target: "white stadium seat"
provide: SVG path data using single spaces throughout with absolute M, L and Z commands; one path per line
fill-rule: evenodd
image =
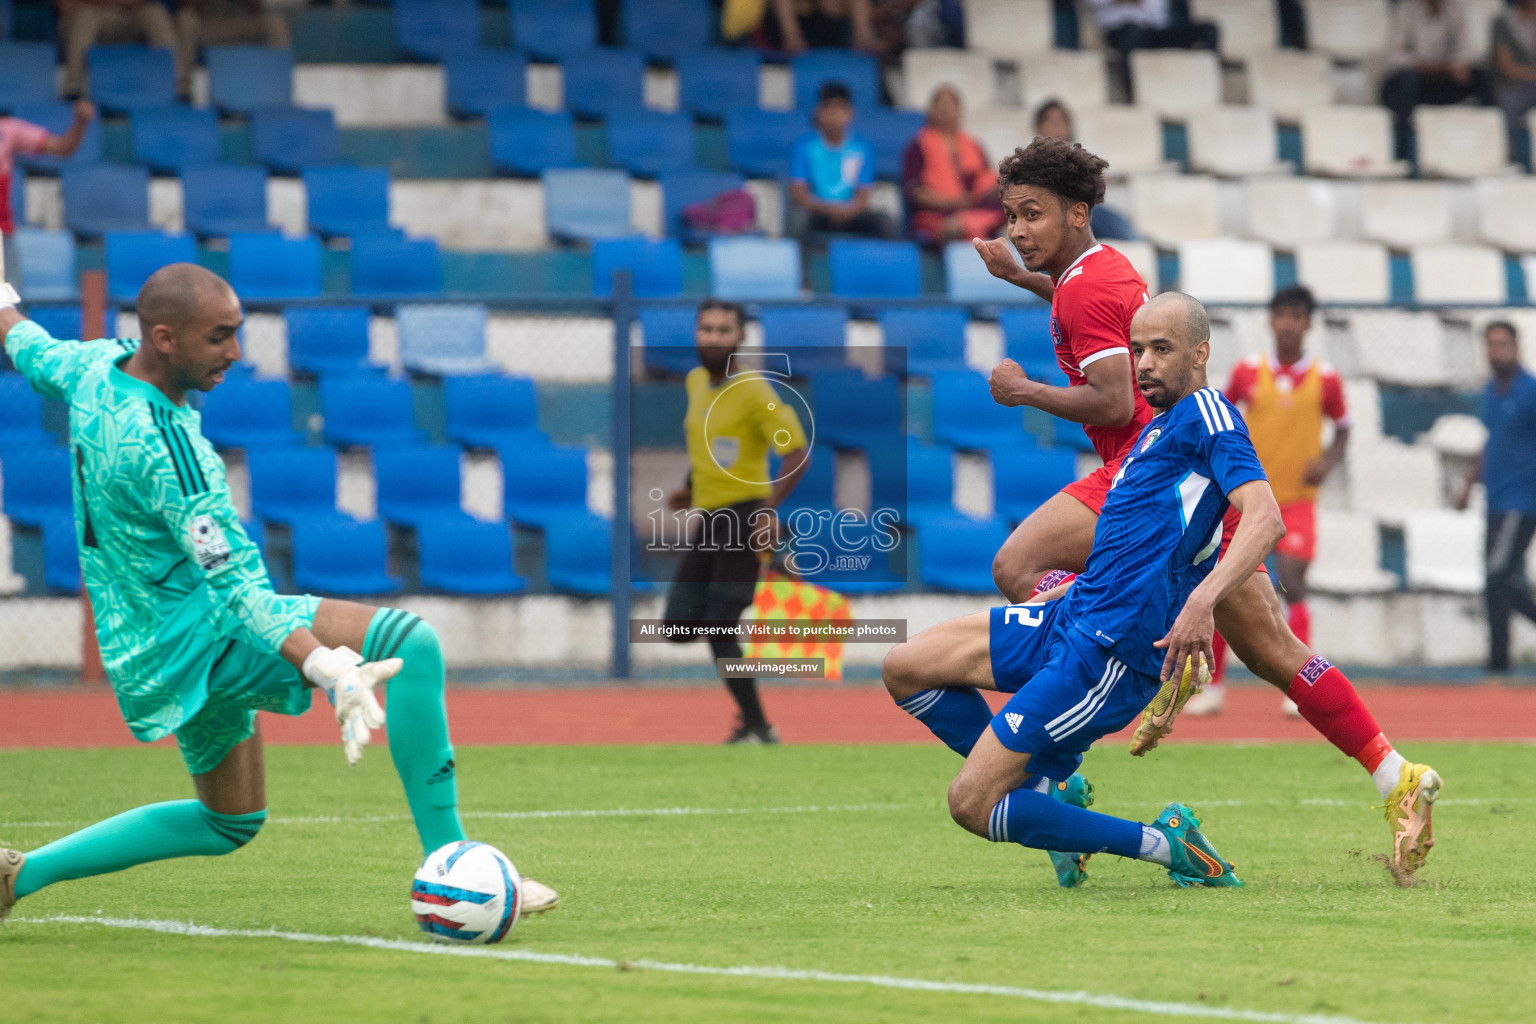
M 1327 241 L 1333 238 L 1335 229 L 1335 201 L 1332 184 L 1322 180 L 1285 176 L 1249 178 L 1246 184 L 1247 234 L 1281 249 L 1292 249 L 1302 243 Z
M 1483 557 L 1485 518 L 1476 512 L 1459 512 L 1447 510 L 1419 511 L 1407 517 L 1404 526 L 1408 583 L 1412 588 L 1470 594 L 1481 593 L 1484 588 Z
M 1417 140 L 1417 151 L 1420 173 L 1433 176 L 1468 177 L 1506 172 L 1510 166 L 1505 118 L 1498 108 L 1452 106 L 1418 106 L 1413 113 L 1413 125 Z
M 1446 382 L 1444 325 L 1438 314 L 1388 309 L 1355 312 L 1349 315 L 1349 334 L 1356 350 L 1360 372 L 1382 382 L 1412 385 L 1439 385 Z
M 1054 17 L 1051 0 L 966 0 L 964 5 L 966 44 L 968 49 L 987 52 L 1004 59 L 1019 58 L 1053 48 L 1055 32 Z
M 1430 446 L 1409 445 L 1390 437 L 1367 442 L 1352 437 L 1346 458 L 1351 507 L 1391 526 L 1400 526 L 1414 513 L 1435 510 L 1441 506 L 1441 458 Z
M 1309 589 L 1327 593 L 1346 594 L 1384 593 L 1395 590 L 1399 581 L 1396 574 L 1381 568 L 1381 548 L 1379 527 L 1371 518 L 1353 512 L 1319 509 L 1317 515 L 1317 554 L 1306 576 Z
M 1247 62 L 1249 102 L 1273 110 L 1278 118 L 1289 121 L 1298 121 L 1305 110 L 1333 105 L 1335 98 L 1331 62 L 1323 54 L 1297 50 L 1283 49 L 1253 55 Z
M 1450 240 L 1452 229 L 1452 191 L 1448 185 L 1436 182 L 1416 181 L 1365 182 L 1363 189 L 1362 216 L 1362 232 L 1366 238 L 1381 242 L 1392 248 L 1407 249 L 1417 245 L 1440 243 Z
M 1028 111 L 998 106 L 974 112 L 966 111 L 963 116 L 963 127 L 980 143 L 993 166 L 1005 156 L 1011 154 L 1015 148 L 1028 145 L 1035 136 L 1032 117 Z
M 1312 108 L 1302 112 L 1300 118 L 1305 165 L 1308 172 L 1322 175 L 1396 177 L 1406 174 L 1407 163 L 1394 159 L 1390 112 L 1381 106 L 1338 106 Z
M 1066 104 L 1070 110 L 1086 107 L 1101 107 L 1109 103 L 1108 77 L 1103 54 L 1096 50 L 1052 50 L 1031 56 L 1022 62 L 1021 71 L 1025 107 L 1032 111 L 1045 101 L 1054 98 Z
M 1195 109 L 1213 106 L 1221 102 L 1221 69 L 1217 56 L 1209 51 L 1173 49 L 1137 49 L 1130 54 L 1130 71 L 1138 104 L 1153 109 L 1162 115 L 1178 118 Z
M 1150 109 L 1132 106 L 1084 107 L 1073 111 L 1074 136 L 1085 148 L 1109 161 L 1109 174 L 1114 177 L 1123 177 L 1131 174 L 1175 169 L 1164 157 L 1162 125 L 1156 114 Z
M 1106 240 L 1105 244 L 1123 254 L 1148 285 L 1149 293 L 1155 294 L 1160 290 L 1156 248 L 1150 242 L 1127 240 Z M 1536 345 L 1526 346 L 1527 350 L 1536 349 Z
M 1474 191 L 1477 206 L 1478 234 L 1482 241 L 1512 252 L 1536 253 L 1536 177 L 1520 175 L 1485 178 L 1475 182 Z
M 996 99 L 993 59 L 990 55 L 954 48 L 913 49 L 905 50 L 902 56 L 903 80 L 903 108 L 925 111 L 934 89 L 940 85 L 951 85 L 961 96 L 966 111 L 976 112 L 993 105 Z
M 1481 453 L 1486 443 L 1488 435 L 1487 428 L 1479 418 L 1466 414 L 1452 413 L 1438 416 L 1433 425 L 1424 437 L 1441 453 L 1458 457 L 1469 458 L 1475 457 Z
M 1207 176 L 1168 174 L 1145 174 L 1131 178 L 1132 219 L 1140 232 L 1157 245 L 1171 249 L 1186 240 L 1218 237 L 1219 233 L 1218 194 L 1215 179 Z
M 1265 302 L 1274 294 L 1273 251 L 1262 242 L 1231 239 L 1193 239 L 1179 244 L 1179 288 L 1207 304 Z
M 1386 248 L 1376 243 L 1348 241 L 1323 241 L 1298 244 L 1296 248 L 1297 280 L 1312 290 L 1318 301 L 1332 303 L 1386 303 L 1390 297 L 1390 261 Z
M 1287 169 L 1289 165 L 1279 160 L 1276 123 L 1272 113 L 1262 107 L 1221 105 L 1191 111 L 1185 116 L 1190 164 L 1193 170 L 1232 176 L 1271 173 Z
M 1422 303 L 1462 303 L 1501 304 L 1507 301 L 1507 284 L 1504 260 L 1500 252 L 1488 247 L 1457 244 L 1418 245 L 1410 251 L 1415 300 Z
M 1214 22 L 1218 27 L 1221 52 L 1224 58 L 1241 60 L 1274 49 L 1278 43 L 1278 20 L 1273 0 L 1191 0 L 1191 15 L 1195 20 Z
M 1389 32 L 1389 0 L 1303 0 L 1309 48 L 1343 60 L 1361 60 L 1379 56 L 1387 49 Z

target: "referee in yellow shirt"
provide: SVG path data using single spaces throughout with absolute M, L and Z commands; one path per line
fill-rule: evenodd
M 730 359 L 744 340 L 745 312 L 739 304 L 710 300 L 698 308 L 694 337 L 701 365 L 686 375 L 687 408 L 684 425 L 690 468 L 688 481 L 668 498 L 673 511 L 698 510 L 689 514 L 686 547 L 668 596 L 665 618 L 669 625 L 696 621 L 735 622 L 753 601 L 757 578 L 780 532 L 775 511 L 805 473 L 809 454 L 802 424 L 793 409 L 781 399 L 767 379 L 753 372 L 728 374 Z M 777 743 L 777 731 L 766 721 L 753 677 L 724 680 L 740 710 L 740 722 L 726 743 Z M 709 640 L 715 658 L 742 658 L 742 647 L 735 638 Z M 777 479 L 769 469 L 769 448 L 783 457 Z

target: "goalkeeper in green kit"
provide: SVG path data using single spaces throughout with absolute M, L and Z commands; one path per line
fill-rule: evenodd
M 266 819 L 263 748 L 255 710 L 297 715 L 309 708 L 311 688 L 320 688 L 333 703 L 347 760 L 355 764 L 385 716 L 373 688 L 389 679 L 389 746 L 425 853 L 465 838 L 457 809 L 457 791 L 444 702 L 445 659 L 434 629 L 413 614 L 343 601 L 274 594 L 258 550 L 239 524 L 219 457 L 200 433 L 200 416 L 186 401 L 187 393 L 214 389 L 241 355 L 237 335 L 243 316 L 239 299 L 222 279 L 195 264 L 172 264 L 151 276 L 136 299 L 143 340 L 61 341 L 17 313 L 15 291 L 0 280 L 0 333 L 10 358 L 38 392 L 68 402 L 76 529 L 82 573 L 92 604 L 103 661 L 125 722 L 141 742 L 175 734 L 197 798 L 138 807 L 26 853 L 0 848 L 0 920 L 20 898 L 60 881 L 116 871 L 157 859 L 231 853 L 254 838 Z M 547 911 L 559 900 L 553 889 L 524 879 L 524 913 Z

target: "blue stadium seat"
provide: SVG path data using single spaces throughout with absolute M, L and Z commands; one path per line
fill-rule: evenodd
M 692 166 L 694 156 L 694 137 L 692 120 L 687 114 L 671 114 L 648 110 L 613 110 L 605 119 L 608 162 L 639 175 L 654 177 L 665 171 Z
M 499 449 L 543 441 L 538 426 L 538 413 L 535 387 L 532 379 L 489 374 L 451 377 L 443 381 L 448 436 L 453 442 L 469 447 Z
M 876 176 L 888 180 L 899 181 L 901 174 L 901 162 L 905 148 L 925 123 L 925 115 L 921 112 L 900 110 L 883 107 L 864 107 L 857 110 L 853 130 L 870 142 L 876 153 Z
M 933 411 L 933 436 L 938 441 L 961 448 L 987 450 L 1030 443 L 1030 436 L 1024 431 L 1022 409 L 999 405 L 992 399 L 985 375 L 972 370 L 963 369 L 937 372 L 931 375 Z
M 988 272 L 981 258 L 969 241 L 954 241 L 944 247 L 944 263 L 948 298 L 954 302 L 1000 304 L 1030 303 L 1039 304 L 1043 301 L 1027 290 L 998 279 Z
M 437 518 L 462 515 L 461 496 L 460 449 L 449 445 L 383 445 L 374 450 L 373 461 L 377 490 L 378 516 L 390 523 L 420 529 L 427 521 Z
M 772 111 L 750 108 L 738 108 L 725 114 L 725 129 L 729 164 L 748 176 L 785 178 L 789 174 L 791 157 L 796 140 L 810 127 L 807 117 L 801 112 Z
M 695 341 L 696 309 L 691 306 L 652 306 L 640 308 L 638 315 L 644 342 L 644 365 L 648 371 L 663 374 L 686 374 L 699 364 Z
M 309 109 L 287 107 L 258 109 L 251 113 L 250 127 L 254 160 L 279 173 L 297 174 L 310 167 L 335 164 L 339 157 L 339 134 L 331 108 Z
M 443 278 L 440 252 L 436 240 L 408 238 L 392 233 L 354 236 L 352 252 L 352 292 L 361 296 L 435 297 L 441 295 Z
M 664 211 L 664 227 L 667 234 L 685 241 L 703 240 L 707 235 L 692 228 L 684 221 L 683 212 L 687 206 L 708 202 L 724 192 L 739 191 L 745 188 L 745 179 L 739 174 L 690 167 L 663 171 L 659 177 L 663 195 Z
M 1052 433 L 1054 443 L 1059 446 L 1088 454 L 1095 453 L 1095 448 L 1083 429 L 1081 425 L 1064 419 L 1052 418 Z
M 786 519 L 796 510 L 804 508 L 817 511 L 835 509 L 835 454 L 830 445 L 812 444 L 809 466 L 778 510 L 780 517 Z M 770 469 L 776 480 L 781 471 L 781 460 L 775 456 L 771 460 Z
M 356 375 L 332 375 L 321 379 L 319 390 L 321 407 L 325 422 L 325 439 L 329 444 L 359 446 L 414 444 L 426 441 L 426 434 L 415 426 L 412 389 L 406 380 Z
M 994 449 L 991 453 L 993 476 L 994 507 L 998 516 L 1019 523 L 1053 495 L 1078 478 L 1075 455 L 1072 451 L 1061 449 L 1041 449 L 1011 445 Z
M 910 437 L 904 452 L 898 446 L 888 446 L 869 453 L 872 501 L 874 509 L 899 509 L 906 524 L 921 527 L 921 523 L 954 515 L 953 500 L 954 478 L 952 450 L 944 447 L 920 444 Z
M 233 448 L 292 447 L 302 443 L 305 438 L 293 428 L 293 407 L 291 390 L 286 380 L 259 380 L 249 377 L 228 380 L 205 396 L 202 412 L 202 428 L 204 436 L 217 446 Z
M 871 379 L 858 370 L 834 370 L 814 374 L 811 379 L 816 410 L 815 427 L 817 441 L 844 449 L 873 450 L 878 447 L 899 443 L 905 430 L 902 396 L 899 382 L 891 375 Z
M 290 369 L 306 373 L 318 374 L 375 369 L 369 361 L 368 337 L 370 313 L 366 306 L 294 306 L 284 310 Z
M 44 582 L 50 589 L 77 594 L 81 588 L 81 576 L 75 518 L 72 513 L 57 515 L 41 525 L 44 554 Z
M 160 173 L 178 175 L 188 168 L 216 163 L 219 156 L 219 129 L 213 110 L 173 105 L 161 107 L 142 107 L 134 110 L 130 119 L 134 160 Z
M 555 520 L 586 513 L 587 481 L 586 453 L 584 449 L 552 446 L 546 443 L 523 443 L 512 447 L 502 447 L 498 451 L 503 470 L 505 511 L 508 518 L 522 525 L 544 527 Z
M 253 45 L 206 46 L 204 55 L 209 77 L 210 99 L 214 107 L 224 113 L 249 114 L 258 109 L 268 107 L 286 107 L 291 105 L 294 56 L 290 49 Z
M 324 594 L 365 595 L 394 593 L 401 589 L 401 581 L 387 572 L 387 537 L 383 523 L 376 521 L 362 522 L 335 514 L 322 517 L 310 517 L 295 521 L 292 528 L 293 580 L 295 588 L 308 592 Z
M 795 56 L 789 61 L 793 75 L 795 108 L 808 113 L 816 104 L 819 91 L 825 82 L 839 82 L 848 87 L 852 95 L 856 122 L 861 121 L 865 110 L 877 108 L 880 101 L 879 69 L 876 60 L 870 55 L 842 49 L 828 48 L 808 50 Z
M 424 587 L 448 593 L 481 596 L 517 594 L 526 588 L 526 581 L 513 571 L 512 531 L 505 522 L 487 523 L 462 514 L 455 517 L 441 517 L 430 520 L 417 528 L 420 582 Z
M 639 52 L 609 48 L 596 48 L 585 52 L 569 54 L 562 60 L 564 91 L 564 106 L 580 117 L 601 118 L 614 111 L 643 109 L 645 59 Z
M 592 256 L 593 294 L 602 298 L 612 295 L 612 273 L 623 268 L 632 272 L 632 295 L 644 298 L 668 297 L 678 295 L 682 289 L 682 253 L 679 241 L 674 238 L 652 239 L 641 236 L 594 240 Z
M 828 245 L 833 295 L 844 297 L 916 298 L 921 292 L 921 267 L 918 247 L 912 242 L 833 238 Z
M 286 237 L 276 232 L 234 234 L 230 236 L 229 259 L 229 282 L 241 298 L 247 300 L 285 300 L 317 297 L 321 290 L 321 247 L 318 239 L 311 235 L 295 238 Z
M 29 301 L 68 301 L 78 297 L 75 242 L 70 232 L 31 227 L 18 227 L 12 235 L 17 265 L 10 269 L 12 280 L 18 283 L 20 292 Z
M 723 119 L 730 110 L 754 107 L 758 104 L 760 59 L 753 50 L 716 47 L 680 54 L 674 63 L 678 77 L 679 108 L 701 117 Z
M 290 449 L 259 448 L 248 452 L 252 512 L 263 521 L 291 524 L 297 520 L 336 515 L 337 465 L 335 452 L 330 447 L 305 447 Z
M 541 176 L 544 193 L 546 225 L 550 235 L 560 239 L 577 240 L 624 236 L 632 230 L 631 216 L 630 178 L 621 170 L 567 168 L 546 170 Z
M 83 332 L 82 321 L 82 309 L 78 303 L 67 305 L 55 306 L 28 304 L 28 316 L 52 336 L 61 339 L 80 339 Z
M 917 308 L 893 308 L 882 311 L 879 318 L 885 346 L 889 355 L 892 349 L 905 349 L 905 373 L 924 376 L 940 371 L 964 369 L 968 317 L 965 309 L 954 307 L 921 307 Z M 896 362 L 888 359 L 887 368 L 894 368 Z
M 483 116 L 500 107 L 522 107 L 526 101 L 526 58 L 523 54 L 505 49 L 478 48 L 461 52 L 445 64 L 447 106 L 450 113 L 459 117 Z
M 547 576 L 552 588 L 586 596 L 601 596 L 609 593 L 611 582 L 611 522 L 606 518 L 588 513 L 562 516 L 551 521 L 546 527 Z
M 788 351 L 791 375 L 802 377 L 829 370 L 847 370 L 845 334 L 848 320 L 848 309 L 841 305 L 799 305 L 768 307 L 761 310 L 759 318 L 763 333 L 763 347 L 769 351 Z
M 388 213 L 390 178 L 388 169 L 341 166 L 307 168 L 302 175 L 306 190 L 309 228 L 325 236 L 350 236 L 366 233 L 380 233 L 389 231 Z
M 130 44 L 92 45 L 87 53 L 88 82 L 91 99 L 108 112 L 127 112 L 140 107 L 171 105 L 176 102 L 176 87 L 173 55 L 170 49 Z
M 1034 306 L 999 310 L 998 322 L 1004 337 L 1006 356 L 1018 362 L 1032 378 L 1054 386 L 1067 386 L 1068 381 L 1056 358 L 1051 333 L 1052 308 L 1042 303 Z
M 51 43 L 15 42 L 0 40 L 0 66 L 6 71 L 0 78 L 0 110 L 12 111 L 21 106 L 51 103 L 59 99 L 56 79 L 57 51 Z
M 514 46 L 540 57 L 558 59 L 570 53 L 588 50 L 597 45 L 597 20 L 592 0 L 510 0 L 509 4 Z
M 551 113 L 514 107 L 501 107 L 490 111 L 487 116 L 488 132 L 492 164 L 499 171 L 515 174 L 535 175 L 551 168 L 576 166 L 574 121 L 569 113 Z
M 53 438 L 43 428 L 42 398 L 19 373 L 0 373 L 0 459 L 4 458 L 4 453 L 23 448 L 42 448 L 53 444 Z M 0 474 L 4 467 L 0 465 Z
M 980 520 L 954 514 L 947 517 L 929 519 L 919 527 L 919 578 L 926 585 L 938 589 L 970 593 L 997 593 L 991 570 L 992 559 L 1009 535 L 1007 524 L 995 519 Z
M 66 166 L 60 174 L 66 227 L 80 235 L 97 236 L 113 231 L 134 231 L 148 229 L 148 200 L 149 174 L 145 168 L 104 164 Z
M 100 117 L 87 124 L 79 146 L 71 156 L 63 158 L 44 154 L 17 156 L 17 160 L 25 169 L 57 174 L 66 166 L 99 163 L 103 157 L 103 135 Z M 72 104 L 54 101 L 15 107 L 10 110 L 14 116 L 41 126 L 53 134 L 65 134 L 73 123 Z M 0 66 L 4 66 L 4 58 L 0 55 Z
M 19 448 L 5 452 L 0 467 L 0 476 L 3 480 L 3 504 L 5 516 L 24 526 L 41 527 L 57 515 L 72 515 L 71 462 L 70 449 L 60 446 L 48 446 L 36 448 Z
M 168 234 L 156 231 L 109 232 L 105 237 L 105 250 L 108 296 L 111 300 L 131 305 L 148 277 L 156 271 L 171 263 L 196 261 L 196 245 L 192 236 L 185 234 Z
M 452 63 L 447 58 L 480 45 L 480 16 L 478 0 L 393 0 L 396 46 L 402 54 L 422 60 L 441 63 Z
M 397 307 L 395 317 L 401 362 L 409 370 L 441 376 L 464 374 L 483 374 L 493 369 L 493 364 L 486 359 L 487 310 L 484 305 L 428 303 L 424 304 L 404 304 Z
M 625 45 L 642 51 L 652 58 L 668 60 L 709 45 L 713 20 L 709 0 L 628 0 L 621 7 L 622 32 Z
M 265 560 L 267 554 L 265 529 L 261 521 L 257 519 L 251 520 L 242 520 L 240 525 L 253 544 L 254 543 Z
M 786 238 L 721 237 L 710 240 L 708 250 L 711 279 L 711 294 L 721 299 L 745 300 L 799 299 L 801 290 L 802 268 L 799 244 L 795 240 Z
M 267 216 L 267 173 L 263 168 L 233 164 L 211 164 L 206 166 L 188 168 L 182 174 L 184 220 L 187 230 L 201 236 L 223 236 L 246 232 L 269 231 Z

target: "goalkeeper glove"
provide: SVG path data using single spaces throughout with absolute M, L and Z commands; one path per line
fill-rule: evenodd
M 385 713 L 374 693 L 374 687 L 396 675 L 404 665 L 400 658 L 365 663 L 359 655 L 346 647 L 328 648 L 322 646 L 316 648 L 305 660 L 302 673 L 310 681 L 324 690 L 335 708 L 336 721 L 340 724 L 344 750 L 349 764 L 359 763 L 371 738 L 371 730 L 385 726 Z

